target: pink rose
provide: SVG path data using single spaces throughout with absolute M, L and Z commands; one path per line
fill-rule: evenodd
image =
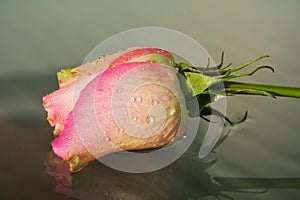
M 54 135 L 57 136 L 52 143 L 53 151 L 70 165 L 70 171 L 75 171 L 94 159 L 116 151 L 125 150 L 135 150 L 162 147 L 184 134 L 183 132 L 176 136 L 181 120 L 181 113 L 180 101 L 183 96 L 180 89 L 180 85 L 174 67 L 174 59 L 171 53 L 157 48 L 134 48 L 106 56 L 70 70 L 62 70 L 58 75 L 59 89 L 43 98 L 43 105 L 48 114 L 47 120 L 54 129 Z

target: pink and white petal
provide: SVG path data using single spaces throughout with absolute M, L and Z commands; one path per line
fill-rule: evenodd
M 77 102 L 73 110 L 68 116 L 65 126 L 59 137 L 52 142 L 53 151 L 60 157 L 69 163 L 70 169 L 72 171 L 76 170 L 87 163 L 97 158 L 122 149 L 131 149 L 129 150 L 150 148 L 156 145 L 157 147 L 165 145 L 171 142 L 177 133 L 178 127 L 181 122 L 181 112 L 178 100 L 168 89 L 152 85 L 141 90 L 137 90 L 137 95 L 144 95 L 144 101 L 137 107 L 129 107 L 129 115 L 138 114 L 141 118 L 145 118 L 152 103 L 153 97 L 158 99 L 162 93 L 168 95 L 172 99 L 165 103 L 162 100 L 161 104 L 167 111 L 170 107 L 178 111 L 170 113 L 164 127 L 155 135 L 147 138 L 137 137 L 126 131 L 121 131 L 119 125 L 115 120 L 113 116 L 113 110 L 119 107 L 113 103 L 113 93 L 121 79 L 127 75 L 129 71 L 144 65 L 148 66 L 147 70 L 139 71 L 147 77 L 152 77 L 154 81 L 163 80 L 171 86 L 177 83 L 176 73 L 170 69 L 153 63 L 127 63 L 114 68 L 111 68 L 100 74 L 94 79 L 83 89 Z M 131 85 L 137 80 L 133 79 Z M 142 122 L 142 126 L 148 125 Z

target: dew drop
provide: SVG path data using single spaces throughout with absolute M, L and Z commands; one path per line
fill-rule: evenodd
M 142 101 L 142 97 L 136 97 L 136 100 L 138 103 Z
M 122 78 L 120 77 L 118 77 L 119 82 Z
M 131 97 L 130 100 L 131 103 L 134 103 L 135 102 L 135 98 L 133 97 Z
M 106 118 L 109 119 L 112 117 L 109 115 L 107 115 Z
M 72 138 L 68 137 L 67 136 L 67 140 L 70 140 Z
M 169 101 L 171 99 L 169 95 L 164 95 L 159 98 L 164 101 Z
M 154 118 L 151 116 L 147 116 L 146 121 L 149 125 L 150 124 L 154 122 Z
M 152 100 L 151 104 L 153 105 L 157 105 L 159 102 L 156 100 Z
M 137 121 L 137 117 L 133 117 L 132 119 L 133 121 Z
M 105 141 L 107 141 L 111 140 L 110 139 L 107 135 L 105 139 L 107 140 Z
M 188 137 L 185 135 L 182 137 L 185 139 Z
M 167 108 L 167 113 L 169 117 L 174 115 L 176 113 L 176 109 L 174 105 L 171 106 Z
M 121 93 L 122 91 L 121 87 L 120 89 L 119 87 L 116 91 L 118 92 L 116 93 Z

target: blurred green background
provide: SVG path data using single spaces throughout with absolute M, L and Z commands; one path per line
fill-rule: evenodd
M 249 78 L 240 79 L 241 81 L 294 86 L 300 86 L 300 39 L 300 1 L 296 0 L 282 1 L 278 0 L 228 1 L 207 0 L 203 1 L 189 0 L 185 1 L 133 0 L 119 1 L 115 0 L 105 1 L 18 1 L 0 0 L 0 125 L 2 137 L 0 141 L 1 153 L 1 189 L 7 192 L 0 195 L 23 197 L 41 197 L 47 194 L 49 199 L 65 197 L 52 194 L 53 181 L 43 171 L 43 163 L 47 152 L 50 151 L 51 131 L 46 121 L 46 115 L 41 106 L 41 97 L 56 89 L 56 72 L 63 67 L 80 65 L 87 54 L 100 42 L 112 35 L 131 28 L 152 26 L 170 28 L 189 35 L 203 45 L 217 63 L 222 51 L 225 50 L 225 61 L 234 65 L 242 64 L 264 54 L 268 54 L 272 57 L 262 62 L 271 65 L 275 68 L 275 75 L 268 71 L 262 71 Z M 232 128 L 230 137 L 216 150 L 217 163 L 205 171 L 210 175 L 225 177 L 295 178 L 300 177 L 300 133 L 299 129 L 300 109 L 299 99 L 257 97 L 238 96 L 228 98 L 228 116 L 236 120 L 245 110 L 249 110 L 249 120 L 240 126 Z M 299 190 L 270 190 L 264 196 L 233 194 L 236 199 L 263 199 L 268 196 L 274 199 L 297 199 L 300 195 Z M 29 185 L 41 187 L 39 192 Z M 15 194 L 13 190 L 20 190 L 19 194 Z

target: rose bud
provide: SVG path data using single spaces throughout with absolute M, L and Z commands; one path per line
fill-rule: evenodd
M 183 136 L 186 129 L 186 118 L 181 115 L 187 116 L 184 99 L 176 72 L 173 68 L 174 62 L 172 54 L 163 50 L 152 48 L 142 48 L 125 51 L 111 56 L 100 64 L 97 60 L 74 69 L 69 76 L 63 77 L 59 75 L 60 89 L 43 98 L 45 108 L 48 112 L 48 119 L 51 125 L 56 127 L 55 134 L 59 135 L 52 143 L 53 151 L 70 165 L 70 171 L 76 171 L 89 162 L 95 159 L 120 150 L 137 150 L 162 147 Z M 185 127 L 178 131 L 180 126 Z
M 67 116 L 71 111 L 79 96 L 80 91 L 92 80 L 94 79 L 96 75 L 104 71 L 105 69 L 113 67 L 119 64 L 131 62 L 154 62 L 160 64 L 172 66 L 174 65 L 174 59 L 171 53 L 160 49 L 154 48 L 132 48 L 127 50 L 110 55 L 104 56 L 98 59 L 78 67 L 72 69 L 68 69 L 62 70 L 57 73 L 59 87 L 61 88 L 44 97 L 43 98 L 43 105 L 48 114 L 47 120 L 48 120 L 51 126 L 55 127 L 54 132 L 53 130 L 54 135 L 58 135 L 64 129 L 64 125 L 66 121 Z M 76 88 L 74 88 L 74 82 L 76 82 Z

